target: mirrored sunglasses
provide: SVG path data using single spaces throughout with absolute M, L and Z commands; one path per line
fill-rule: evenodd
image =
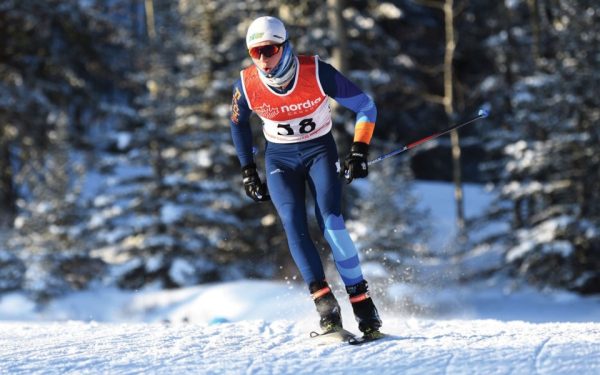
M 261 55 L 265 56 L 266 57 L 271 57 L 278 53 L 282 47 L 282 43 L 277 45 L 268 45 L 256 47 L 249 49 L 249 53 L 252 58 L 259 59 Z

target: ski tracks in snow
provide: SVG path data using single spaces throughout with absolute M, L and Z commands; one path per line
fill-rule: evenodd
M 254 320 L 214 325 L 145 323 L 117 324 L 74 322 L 52 323 L 0 323 L 0 374 L 71 374 L 94 373 L 129 374 L 359 374 L 573 374 L 579 375 L 600 373 L 600 323 L 549 323 L 503 322 L 491 320 L 438 321 L 387 319 L 384 327 L 391 337 L 357 347 L 342 343 L 317 347 L 309 337 L 310 328 L 305 324 L 282 320 L 270 322 Z

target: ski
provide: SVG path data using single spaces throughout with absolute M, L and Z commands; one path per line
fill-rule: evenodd
M 338 329 L 323 333 L 314 332 L 314 331 L 310 333 L 311 340 L 319 345 L 323 345 L 339 343 L 350 343 L 350 341 L 356 340 L 356 336 L 352 333 L 344 329 Z
M 386 337 L 386 335 L 378 331 L 375 332 L 370 334 L 367 334 L 361 337 L 356 337 L 356 336 L 348 341 L 348 344 L 353 345 L 360 345 L 382 339 Z
M 381 339 L 386 337 L 386 335 L 380 332 L 373 333 L 365 335 L 360 337 L 344 329 L 340 329 L 332 331 L 323 333 L 311 332 L 310 334 L 311 340 L 319 345 L 335 344 L 340 343 L 345 343 L 356 346 L 360 345 Z

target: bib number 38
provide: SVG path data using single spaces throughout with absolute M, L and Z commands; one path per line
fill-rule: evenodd
M 316 124 L 312 118 L 307 118 L 300 121 L 298 125 L 298 132 L 301 134 L 306 134 L 312 132 L 316 128 Z M 278 134 L 281 135 L 291 136 L 295 134 L 293 128 L 291 124 L 278 124 L 277 127 L 279 129 Z

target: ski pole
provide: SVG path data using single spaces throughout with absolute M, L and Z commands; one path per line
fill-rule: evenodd
M 413 148 L 419 145 L 439 137 L 452 131 L 459 128 L 476 121 L 480 119 L 488 117 L 489 113 L 486 109 L 480 109 L 477 116 L 470 119 L 466 121 L 449 127 L 439 132 L 408 144 L 399 149 L 380 156 L 379 157 L 368 162 L 368 166 L 369 165 L 375 164 L 393 156 L 397 155 Z

